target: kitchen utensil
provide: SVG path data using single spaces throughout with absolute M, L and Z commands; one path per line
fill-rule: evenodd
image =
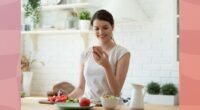
M 47 100 L 39 100 L 39 103 L 42 104 L 54 104 L 54 102 L 51 102 Z

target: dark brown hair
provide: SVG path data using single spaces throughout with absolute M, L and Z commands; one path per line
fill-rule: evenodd
M 102 9 L 100 10 L 98 10 L 93 16 L 91 20 L 91 24 L 93 27 L 93 23 L 95 19 L 102 20 L 106 21 L 110 23 L 113 28 L 114 24 L 114 20 L 112 14 L 106 10 Z

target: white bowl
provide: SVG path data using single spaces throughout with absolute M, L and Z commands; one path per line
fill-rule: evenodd
M 101 103 L 104 108 L 109 109 L 114 109 L 119 102 L 119 97 L 115 97 L 114 99 L 110 99 L 102 97 L 100 97 Z

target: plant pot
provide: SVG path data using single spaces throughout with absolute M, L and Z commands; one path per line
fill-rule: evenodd
M 65 23 L 65 28 L 68 29 L 78 29 L 78 21 L 77 17 L 73 17 L 71 16 L 69 17 L 68 17 Z
M 90 28 L 90 20 L 79 20 L 79 29 L 82 30 L 89 30 Z
M 22 89 L 25 94 L 25 96 L 30 96 L 31 92 L 31 86 L 33 74 L 34 73 L 30 71 L 28 72 L 23 72 L 23 78 Z
M 28 16 L 30 17 L 26 17 L 25 20 L 24 24 L 25 26 L 23 30 L 26 31 L 36 30 L 40 28 L 40 24 L 38 23 L 34 23 L 33 20 L 32 16 Z
M 33 30 L 37 30 L 40 29 L 40 24 L 33 24 Z
M 149 104 L 155 104 L 170 105 L 178 105 L 178 95 L 153 95 L 149 94 L 148 93 L 146 102 Z
M 27 17 L 25 19 L 24 25 L 26 25 L 25 29 L 24 30 L 24 31 L 28 31 L 33 30 L 34 26 L 34 24 L 32 20 L 31 16 Z

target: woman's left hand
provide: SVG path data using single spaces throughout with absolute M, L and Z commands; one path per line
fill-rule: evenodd
M 96 62 L 97 63 L 100 65 L 103 65 L 101 66 L 106 67 L 109 63 L 108 56 L 106 52 L 104 51 L 100 51 L 96 49 L 93 49 L 93 55 L 94 59 Z

